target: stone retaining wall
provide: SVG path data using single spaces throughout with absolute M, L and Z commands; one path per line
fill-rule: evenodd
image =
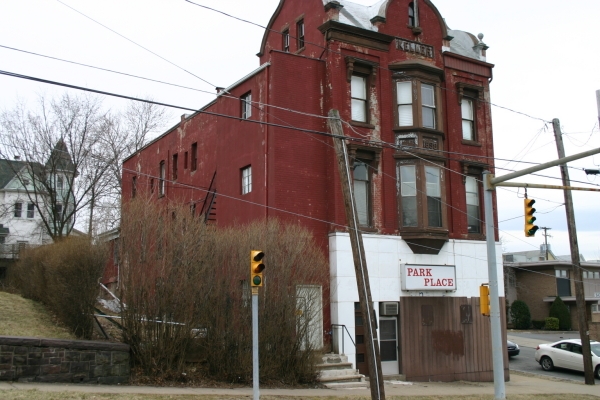
M 11 381 L 61 382 L 115 384 L 129 382 L 130 362 L 129 346 L 125 344 L 95 341 L 71 340 L 0 336 L 0 380 Z

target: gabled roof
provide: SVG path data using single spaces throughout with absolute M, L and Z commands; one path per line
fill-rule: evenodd
M 20 171 L 28 164 L 26 162 L 14 160 L 0 159 L 0 189 L 5 188 L 8 184 L 16 175 Z

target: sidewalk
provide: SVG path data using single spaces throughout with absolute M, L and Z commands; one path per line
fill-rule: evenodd
M 0 398 L 5 390 L 17 391 L 36 390 L 47 392 L 68 392 L 117 394 L 122 393 L 176 395 L 218 395 L 236 398 L 252 397 L 252 388 L 230 389 L 198 388 L 155 387 L 147 386 L 130 386 L 126 385 L 112 386 L 69 384 L 19 383 L 5 382 L 0 382 Z M 394 383 L 386 381 L 385 388 L 386 396 L 441 396 L 494 394 L 494 386 L 492 382 L 486 383 L 457 382 L 447 383 L 436 382 L 416 383 Z M 506 383 L 506 395 L 523 394 L 585 394 L 600 397 L 600 391 L 598 387 L 570 381 L 545 379 L 531 376 L 511 371 L 511 381 Z M 370 391 L 366 389 L 261 389 L 260 394 L 266 396 L 278 396 L 283 398 L 298 397 L 329 397 L 370 396 Z

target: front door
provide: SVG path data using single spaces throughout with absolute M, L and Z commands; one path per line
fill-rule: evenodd
M 379 320 L 379 340 L 380 348 L 381 366 L 383 375 L 395 375 L 399 374 L 398 349 L 398 333 L 397 326 L 398 328 L 397 317 L 394 316 L 390 317 L 385 317 L 381 316 Z

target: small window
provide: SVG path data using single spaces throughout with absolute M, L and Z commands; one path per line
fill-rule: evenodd
M 566 270 L 555 270 L 556 277 L 559 278 L 568 278 L 568 271 Z
M 172 180 L 177 180 L 178 174 L 178 155 L 177 153 L 172 155 Z
M 475 177 L 467 176 L 465 182 L 466 199 L 467 213 L 467 227 L 468 233 L 481 233 L 480 215 L 479 196 L 479 188 L 478 183 Z
M 428 219 L 428 226 L 433 227 L 442 227 L 442 215 L 441 192 L 441 185 L 440 168 L 431 166 L 425 166 L 426 184 L 427 205 Z
M 427 84 L 421 84 L 422 108 L 422 119 L 423 127 L 435 129 L 436 127 L 436 121 L 435 114 L 436 116 L 435 93 L 434 86 Z
M 249 92 L 247 93 L 241 97 L 241 115 L 242 119 L 248 119 L 251 117 L 252 113 L 252 104 L 251 93 Z
M 461 104 L 462 126 L 463 139 L 471 141 L 475 140 L 474 112 L 473 111 L 473 100 L 467 98 L 463 98 Z
M 187 169 L 188 167 L 188 154 L 187 150 L 184 154 L 184 169 Z
M 64 181 L 63 183 L 63 178 L 60 176 L 58 176 L 57 179 L 57 190 L 61 190 L 63 189 Z
M 27 218 L 34 218 L 35 205 L 32 203 L 28 203 L 27 208 Z
M 155 191 L 155 182 L 154 178 L 151 178 L 150 181 L 150 188 L 152 195 Z
M 297 28 L 297 46 L 298 50 L 304 48 L 305 44 L 305 38 L 304 31 L 305 29 L 304 24 L 304 20 L 299 20 L 301 21 L 298 21 L 296 26 Z
M 132 178 L 132 198 L 134 198 L 136 197 L 137 189 L 137 177 L 135 176 L 133 177 Z
M 20 202 L 16 202 L 14 205 L 14 217 L 19 218 L 21 218 L 22 214 L 22 205 L 24 205 Z
M 402 210 L 401 208 L 402 222 L 402 226 L 407 227 L 415 227 L 418 225 L 417 202 L 416 170 L 415 165 L 406 165 L 400 167 L 401 189 L 400 187 Z
M 587 279 L 589 278 L 588 275 L 588 271 L 583 271 L 582 273 L 582 277 L 583 279 Z M 593 276 L 593 274 L 590 275 Z
M 410 2 L 408 8 L 408 26 L 413 27 L 415 27 L 416 18 L 415 17 L 415 9 L 414 2 Z
M 197 143 L 193 143 L 191 147 L 191 171 L 195 171 L 197 168 Z
M 159 196 L 164 196 L 165 194 L 165 174 L 166 176 L 165 164 L 164 160 L 160 162 L 159 167 Z
M 252 175 L 251 166 L 249 166 L 242 169 L 242 194 L 247 194 L 251 192 L 252 190 Z
M 282 32 L 282 48 L 284 52 L 289 52 L 290 50 L 290 37 L 289 30 L 287 29 Z
M 370 183 L 370 168 L 368 164 L 360 160 L 356 160 L 353 167 L 353 181 L 355 201 L 358 217 L 358 221 L 359 225 L 368 226 L 370 225 L 371 214 Z
M 600 279 L 600 272 L 598 271 L 597 271 L 592 274 L 594 275 L 593 279 Z
M 360 75 L 352 75 L 351 80 L 351 104 L 352 120 L 366 123 L 368 121 L 367 114 L 368 101 L 367 100 L 367 77 Z
M 412 102 L 413 104 L 412 93 L 412 81 L 404 81 L 402 82 L 397 82 L 397 96 L 398 118 L 398 125 L 402 127 L 403 126 L 413 126 L 413 109 Z

